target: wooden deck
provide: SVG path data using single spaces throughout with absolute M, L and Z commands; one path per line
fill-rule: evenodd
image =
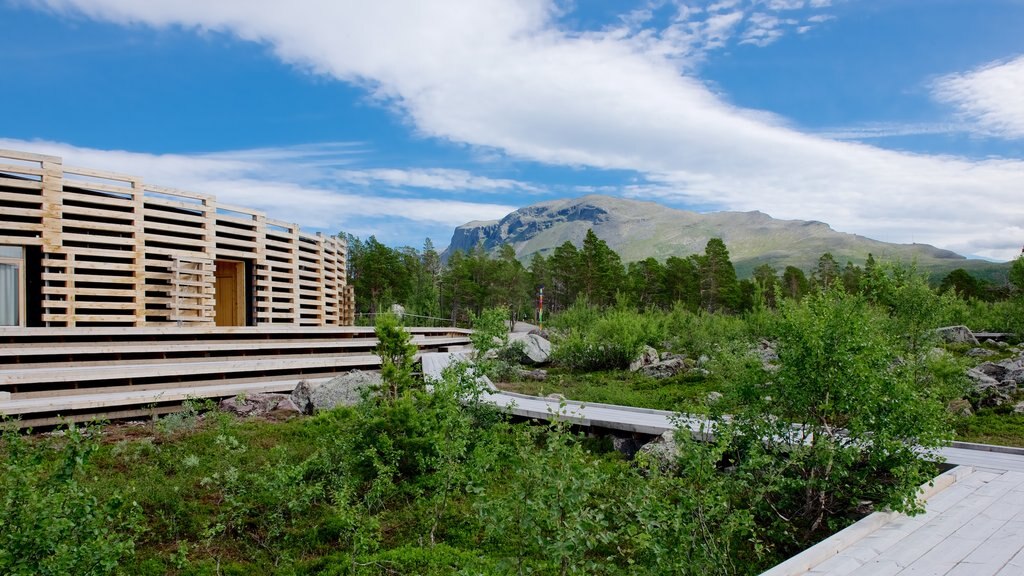
M 291 391 L 300 380 L 319 380 L 353 369 L 378 369 L 380 360 L 373 352 L 377 344 L 372 327 L 294 327 L 271 326 L 227 328 L 205 327 L 180 328 L 158 327 L 124 329 L 104 328 L 82 328 L 0 329 L 0 414 L 20 418 L 22 426 L 52 425 L 64 420 L 81 421 L 96 418 L 126 418 L 174 411 L 186 398 L 218 398 L 242 393 Z M 409 328 L 420 353 L 460 348 L 469 344 L 469 330 L 454 328 Z

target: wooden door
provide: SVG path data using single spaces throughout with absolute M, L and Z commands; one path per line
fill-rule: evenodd
M 215 260 L 215 325 L 220 326 L 244 326 L 246 322 L 245 297 L 245 269 L 243 261 Z

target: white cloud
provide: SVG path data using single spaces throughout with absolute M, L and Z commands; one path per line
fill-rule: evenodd
M 989 63 L 964 74 L 953 74 L 941 77 L 933 84 L 933 94 L 938 100 L 951 104 L 957 108 L 965 120 L 974 123 L 980 132 L 1006 138 L 1024 138 L 1024 54 L 1013 59 Z
M 509 179 L 497 179 L 475 175 L 465 170 L 436 168 L 424 169 L 388 169 L 338 170 L 332 174 L 338 181 L 367 186 L 374 184 L 405 188 L 417 188 L 441 191 L 461 191 L 491 193 L 500 192 L 521 192 L 534 194 L 542 191 L 531 184 Z
M 528 0 L 516 3 L 493 0 L 431 2 L 295 0 L 286 4 L 268 0 L 149 0 L 37 0 L 55 10 L 118 22 L 214 29 L 268 45 L 285 62 L 362 85 L 402 113 L 422 135 L 503 151 L 511 157 L 553 164 L 639 171 L 657 186 L 646 193 L 673 200 L 745 210 L 761 209 L 776 217 L 823 220 L 840 229 L 894 242 L 916 240 L 983 256 L 1009 258 L 1017 254 L 1021 240 L 1013 231 L 1024 218 L 1024 205 L 1018 200 L 1024 165 L 1020 160 L 980 161 L 903 153 L 806 134 L 724 102 L 696 79 L 682 74 L 672 55 L 645 51 L 636 34 L 579 34 L 558 30 L 552 1 Z M 1002 243 L 991 244 L 992 230 L 1005 231 Z
M 261 149 L 190 155 L 167 154 L 157 155 L 133 152 L 90 149 L 55 142 L 0 139 L 0 149 L 11 149 L 60 156 L 67 166 L 83 167 L 140 177 L 149 184 L 215 195 L 221 202 L 265 211 L 270 217 L 333 233 L 340 229 L 351 230 L 363 225 L 364 218 L 398 218 L 425 228 L 443 226 L 450 235 L 450 229 L 471 220 L 500 218 L 516 208 L 508 205 L 416 197 L 409 194 L 391 196 L 369 193 L 359 188 L 355 179 L 336 179 L 338 173 L 353 174 L 354 170 L 338 170 L 337 166 L 350 164 L 353 145 L 337 144 Z M 512 180 L 495 181 L 462 171 L 452 171 L 457 177 L 447 176 L 448 180 L 478 185 L 514 185 Z M 394 187 L 417 186 L 417 171 L 384 171 Z M 367 178 L 365 185 L 386 178 Z M 435 177 L 436 183 L 446 177 Z

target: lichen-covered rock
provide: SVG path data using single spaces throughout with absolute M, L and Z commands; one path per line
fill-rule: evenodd
M 970 402 L 965 399 L 957 399 L 950 402 L 947 406 L 947 412 L 956 416 L 967 417 L 973 415 L 973 410 Z
M 630 363 L 629 370 L 635 372 L 653 364 L 659 362 L 659 353 L 652 346 L 645 345 L 638 356 Z
M 520 369 L 518 372 L 519 377 L 526 380 L 539 381 L 545 381 L 547 378 L 547 371 L 540 369 L 528 370 Z
M 643 367 L 639 369 L 640 373 L 656 379 L 665 379 L 676 375 L 686 370 L 685 358 L 676 357 L 671 359 L 659 361 Z
M 977 348 L 972 348 L 966 352 L 966 355 L 973 357 L 984 357 L 991 356 L 995 354 L 995 352 L 984 348 L 976 347 Z
M 660 436 L 652 441 L 642 446 L 637 452 L 636 457 L 640 462 L 651 466 L 655 466 L 664 471 L 672 471 L 678 469 L 679 449 L 675 439 L 675 430 L 668 430 Z
M 936 333 L 946 342 L 951 343 L 966 343 L 977 346 L 978 342 L 971 330 L 965 326 L 959 325 L 957 326 L 949 326 L 936 329 Z
M 551 343 L 545 338 L 537 334 L 529 333 L 511 333 L 509 336 L 509 344 L 521 343 L 523 352 L 520 362 L 533 365 L 546 364 L 550 361 L 551 349 Z
M 299 411 L 288 395 L 271 393 L 255 393 L 253 394 L 244 394 L 222 400 L 219 404 L 220 410 L 245 417 L 261 416 L 274 411 Z
M 716 391 L 712 391 L 707 394 L 706 399 L 707 404 L 713 404 L 719 402 L 723 398 L 723 394 Z
M 357 404 L 361 401 L 363 394 L 382 384 L 380 373 L 355 370 L 318 385 L 305 380 L 300 382 L 292 392 L 291 399 L 303 413 L 310 414 L 324 410 L 328 410 L 338 406 L 349 406 Z

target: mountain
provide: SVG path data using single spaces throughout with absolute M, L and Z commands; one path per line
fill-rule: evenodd
M 981 277 L 1005 280 L 1006 265 L 971 259 L 927 244 L 894 244 L 833 230 L 829 225 L 818 221 L 779 220 L 760 212 L 719 212 L 703 214 L 670 208 L 659 204 L 598 195 L 589 195 L 579 198 L 547 201 L 521 208 L 496 221 L 474 221 L 457 227 L 445 255 L 457 250 L 469 251 L 480 242 L 487 251 L 494 251 L 503 244 L 512 244 L 519 259 L 526 263 L 536 251 L 547 255 L 567 240 L 579 246 L 590 228 L 627 262 L 653 257 L 660 260 L 703 252 L 709 238 L 718 237 L 724 241 L 740 277 L 749 276 L 758 265 L 768 263 L 781 272 L 789 264 L 809 272 L 823 253 L 830 252 L 841 266 L 849 260 L 861 266 L 870 252 L 876 258 L 918 263 L 920 269 L 942 276 L 955 268 L 964 268 Z

